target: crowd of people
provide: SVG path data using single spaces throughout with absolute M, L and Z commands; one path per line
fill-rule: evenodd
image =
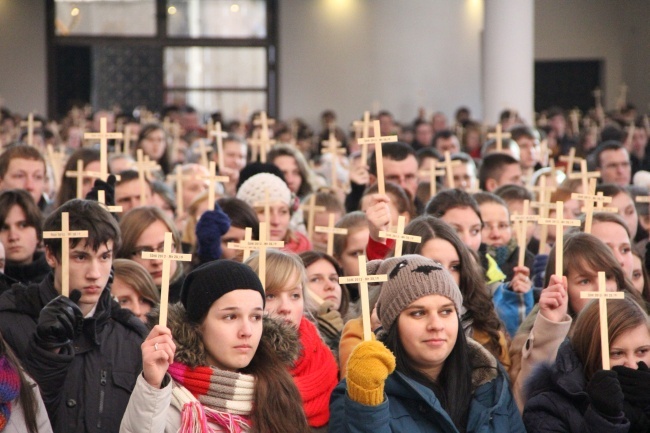
M 485 126 L 472 119 L 468 108 L 459 108 L 450 122 L 441 112 L 400 123 L 387 110 L 371 114 L 369 123 L 337 124 L 335 111 L 323 111 L 321 131 L 313 131 L 303 120 L 275 121 L 267 131 L 255 112 L 248 121 L 228 121 L 216 112 L 203 124 L 192 106 L 167 106 L 159 113 L 138 112 L 139 118 L 122 113 L 74 108 L 60 121 L 21 124 L 22 115 L 0 109 L 0 390 L 0 432 L 262 432 L 650 432 L 650 256 L 646 255 L 650 226 L 650 160 L 648 119 L 628 104 L 606 113 L 600 107 L 580 115 L 552 107 L 531 119 L 521 119 L 514 110 L 505 110 L 494 125 Z M 606 300 L 610 369 L 602 366 L 599 303 L 580 296 L 582 292 L 599 291 L 598 272 L 605 272 L 607 291 L 624 293 L 623 298 Z M 365 338 L 360 284 L 340 284 L 339 279 L 365 274 L 386 276 L 386 281 L 369 284 L 370 339 Z M 84 132 L 100 132 L 100 120 L 123 137 L 109 140 L 105 178 L 100 140 L 84 138 Z M 512 216 L 526 214 L 575 220 L 573 227 L 514 223 Z M 166 253 L 165 234 L 171 232 L 171 253 L 192 253 L 190 262 L 146 259 L 146 253 Z M 87 237 L 64 239 L 45 235 L 60 230 L 65 217 L 70 231 L 87 231 Z M 381 157 L 360 138 L 395 135 L 398 141 L 381 143 Z M 385 235 L 403 224 L 403 234 L 420 239 L 396 248 L 396 241 Z M 257 251 L 245 243 L 262 239 L 275 246 Z M 227 134 L 216 137 L 216 121 Z M 158 323 L 164 309 L 167 324 Z

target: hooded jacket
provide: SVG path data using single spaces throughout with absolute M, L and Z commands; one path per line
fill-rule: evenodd
M 558 350 L 556 359 L 554 364 L 545 363 L 540 365 L 533 373 L 525 385 L 525 390 L 527 398 L 523 413 L 524 423 L 529 433 L 542 432 L 556 432 L 579 433 L 597 432 L 620 433 L 628 432 L 630 424 L 626 418 L 622 417 L 614 419 L 603 415 L 592 407 L 589 396 L 586 391 L 587 384 L 582 365 L 568 339 L 564 341 Z
M 384 402 L 377 406 L 368 406 L 355 402 L 347 396 L 345 379 L 339 384 L 332 395 L 329 431 L 333 433 L 395 433 L 399 432 L 420 433 L 458 433 L 457 429 L 432 390 L 399 372 L 394 372 L 386 380 Z M 506 374 L 499 368 L 496 360 L 487 350 L 473 340 L 468 339 L 470 362 L 473 367 L 472 376 L 473 396 L 468 413 L 467 432 L 494 433 L 519 432 L 525 433 L 525 429 L 509 388 Z
M 140 346 L 146 334 L 146 327 L 128 310 L 122 309 L 112 300 L 108 285 L 102 293 L 92 317 L 84 319 L 82 334 L 73 341 L 74 354 L 63 350 L 58 354 L 39 348 L 34 339 L 40 310 L 58 295 L 53 284 L 53 273 L 40 283 L 27 286 L 18 284 L 0 297 L 0 331 L 39 386 L 54 432 L 68 433 L 85 432 L 116 432 L 142 364 Z
M 172 405 L 172 392 L 174 387 L 178 386 L 167 372 L 161 388 L 157 389 L 148 384 L 141 373 L 138 378 L 120 427 L 120 433 L 177 433 L 181 426 L 181 413 L 176 406 Z M 193 324 L 186 320 L 185 310 L 181 303 L 169 305 L 168 316 L 168 326 L 173 332 L 176 349 L 174 360 L 189 366 L 198 366 L 205 363 L 206 351 L 200 336 L 196 331 Z M 300 352 L 300 345 L 296 329 L 273 319 L 265 317 L 263 328 L 262 338 L 272 342 L 273 347 L 283 363 L 290 367 L 298 357 Z M 150 323 L 157 323 L 157 309 L 149 318 Z M 301 402 L 296 402 L 296 407 L 301 407 Z

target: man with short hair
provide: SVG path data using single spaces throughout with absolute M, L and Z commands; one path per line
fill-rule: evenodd
M 133 170 L 127 170 L 120 173 L 120 181 L 116 182 L 115 189 L 115 206 L 122 206 L 122 212 L 117 214 L 124 214 L 133 208 L 141 206 L 141 195 L 139 179 L 139 175 L 137 171 Z M 151 204 L 152 196 L 152 190 L 149 181 L 145 179 L 145 201 L 144 205 L 147 206 Z
M 425 121 L 420 119 L 415 122 L 413 127 L 414 129 L 414 138 L 411 144 L 414 150 L 417 151 L 424 148 L 429 148 L 432 146 L 433 136 L 434 136 L 432 127 L 430 122 Z
M 516 159 L 509 155 L 504 153 L 492 153 L 485 157 L 479 171 L 479 186 L 482 191 L 492 192 L 502 185 L 514 184 L 515 185 L 523 185 L 521 167 Z
M 223 141 L 223 153 L 224 167 L 218 167 L 219 175 L 229 176 L 229 182 L 224 185 L 226 194 L 230 196 L 235 196 L 237 184 L 238 184 L 240 171 L 246 166 L 248 147 L 246 142 L 233 134 L 229 134 Z M 214 161 L 218 163 L 219 158 L 217 149 L 213 154 Z
M 519 147 L 519 161 L 522 168 L 522 172 L 529 178 L 540 163 L 539 135 L 536 130 L 530 127 L 521 125 L 515 127 L 510 130 L 511 137 Z
M 460 152 L 460 144 L 458 138 L 449 130 L 443 130 L 436 133 L 433 139 L 433 146 L 442 156 L 447 151 L 453 154 Z
M 611 183 L 623 186 L 629 185 L 631 180 L 631 166 L 629 154 L 623 145 L 617 141 L 610 140 L 602 143 L 594 150 L 594 160 L 597 166 L 600 171 L 602 183 Z
M 476 165 L 473 159 L 468 154 L 460 152 L 451 156 L 451 161 L 460 161 L 462 164 L 454 164 L 452 167 L 452 174 L 454 182 L 454 188 L 457 188 L 467 192 L 474 192 L 477 186 L 476 171 Z M 450 188 L 447 175 L 443 177 L 443 183 L 446 188 Z
M 408 144 L 401 142 L 382 143 L 382 150 L 384 174 L 384 178 L 385 182 L 391 182 L 396 184 L 403 188 L 409 195 L 414 204 L 423 208 L 422 204 L 417 200 L 416 195 L 418 183 L 417 170 L 418 172 L 418 164 L 414 150 Z M 369 184 L 371 185 L 377 182 L 377 166 L 374 152 L 368 157 L 369 173 Z M 421 209 L 418 209 L 418 213 L 421 213 Z
M 60 231 L 63 211 L 69 214 L 69 230 L 86 230 L 89 237 L 63 240 L 69 243 L 69 275 L 70 299 L 61 295 L 63 274 L 62 239 L 45 239 L 46 258 L 53 271 L 41 283 L 27 285 L 17 284 L 0 296 L 0 332 L 39 386 L 54 432 L 117 432 L 135 382 L 141 370 L 141 345 L 147 332 L 142 322 L 128 310 L 122 308 L 111 298 L 112 264 L 114 251 L 120 247 L 120 229 L 114 217 L 97 202 L 74 199 L 67 202 L 51 214 L 44 223 L 44 231 Z
M 41 211 L 44 211 L 48 203 L 44 195 L 46 176 L 46 165 L 44 157 L 37 148 L 25 145 L 15 145 L 5 150 L 0 156 L 0 191 L 12 189 L 22 189 L 28 191 Z

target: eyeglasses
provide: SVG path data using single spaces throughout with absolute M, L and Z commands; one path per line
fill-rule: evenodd
M 132 257 L 141 257 L 143 253 L 152 253 L 154 252 L 159 253 L 164 252 L 164 242 L 155 247 L 149 246 L 140 246 L 135 248 L 132 253 Z M 176 250 L 176 246 L 174 242 L 171 249 L 174 253 Z

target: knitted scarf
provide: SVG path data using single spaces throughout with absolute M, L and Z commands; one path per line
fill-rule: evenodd
M 333 355 L 329 349 L 322 340 L 314 324 L 303 317 L 299 327 L 299 337 L 303 349 L 294 367 L 290 372 L 303 400 L 304 410 L 308 420 L 308 424 L 312 427 L 321 427 L 327 424 L 329 420 L 329 405 L 330 395 L 338 383 L 338 367 Z
M 174 387 L 173 396 L 173 403 L 181 412 L 181 433 L 201 432 L 216 432 L 207 424 L 209 422 L 223 428 L 228 432 L 237 433 L 248 431 L 251 427 L 249 418 L 253 407 L 253 401 L 255 389 L 255 381 L 254 376 L 220 370 L 214 367 L 203 366 L 191 368 L 181 363 L 174 363 L 167 369 L 172 378 L 182 387 Z
M 4 430 L 11 415 L 12 403 L 19 395 L 20 391 L 20 378 L 18 373 L 10 364 L 6 357 L 2 357 L 0 360 L 0 431 Z
M 507 262 L 509 258 L 517 247 L 518 246 L 516 238 L 513 236 L 510 240 L 507 245 L 499 247 L 487 246 L 487 253 L 491 255 L 496 261 L 501 270 Z

